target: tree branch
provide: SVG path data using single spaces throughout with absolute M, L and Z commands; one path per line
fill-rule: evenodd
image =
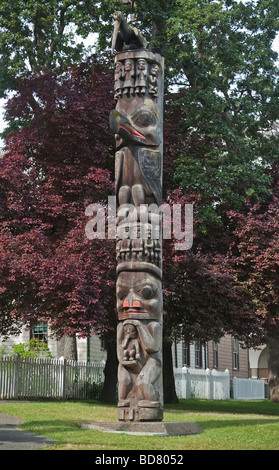
M 67 3 L 60 11 L 59 24 L 58 32 L 57 34 L 52 40 L 49 47 L 49 52 L 43 68 L 44 68 L 44 70 L 48 69 L 50 65 L 53 58 L 55 48 L 58 42 L 58 38 L 59 40 L 63 35 L 65 27 L 65 15 L 67 11 L 71 4 L 72 3 Z M 54 13 L 56 13 L 60 10 L 56 10 L 58 11 Z

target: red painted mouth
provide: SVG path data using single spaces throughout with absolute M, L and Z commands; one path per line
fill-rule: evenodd
M 138 132 L 137 130 L 127 123 L 125 124 L 120 124 L 118 129 L 118 133 L 120 129 L 122 129 L 127 132 L 131 135 L 138 138 L 146 140 L 145 136 Z
M 132 310 L 128 308 L 124 308 L 123 311 L 123 313 L 136 314 L 148 314 L 148 312 L 141 309 L 140 308 L 136 310 Z

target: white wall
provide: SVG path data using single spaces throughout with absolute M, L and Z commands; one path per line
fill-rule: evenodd
M 89 351 L 90 357 L 90 362 L 100 362 L 106 359 L 107 354 L 106 350 L 102 348 L 102 343 L 98 335 L 92 335 L 90 339 Z M 20 335 L 15 336 L 11 336 L 6 342 L 0 337 L 0 346 L 5 346 L 7 347 L 5 351 L 6 355 L 10 354 L 12 350 L 12 346 L 16 345 L 20 343 L 28 343 L 30 339 L 30 330 L 23 329 Z M 77 338 L 77 343 L 78 361 L 87 361 L 88 357 L 88 348 L 87 339 Z M 55 358 L 59 359 L 58 355 L 57 346 L 57 340 L 53 337 L 49 328 L 48 329 L 48 346 L 51 353 Z

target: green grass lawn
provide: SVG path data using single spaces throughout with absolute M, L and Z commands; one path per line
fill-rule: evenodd
M 165 405 L 164 416 L 164 421 L 194 421 L 202 427 L 203 433 L 197 435 L 160 437 L 148 436 L 135 436 L 123 434 L 105 433 L 81 428 L 81 423 L 86 422 L 117 421 L 116 406 L 107 406 L 94 401 L 44 401 L 0 402 L 0 412 L 19 416 L 24 421 L 20 429 L 53 439 L 57 442 L 49 450 L 97 450 L 101 451 L 110 450 L 118 451 L 125 450 L 139 450 L 143 451 L 166 450 L 279 450 L 279 404 L 273 403 L 266 400 L 246 401 L 240 400 L 219 401 L 201 400 L 182 400 L 176 405 Z

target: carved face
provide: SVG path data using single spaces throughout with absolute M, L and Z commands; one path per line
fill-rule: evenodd
M 131 71 L 133 69 L 134 65 L 133 61 L 129 59 L 128 58 L 125 62 L 124 69 L 125 67 L 125 71 Z
M 133 100 L 120 100 L 121 104 L 118 103 L 116 110 L 113 110 L 110 115 L 110 126 L 115 135 L 117 148 L 130 143 L 137 145 L 152 146 L 159 146 L 161 139 L 161 122 L 159 109 L 152 99 L 148 98 L 143 98 L 145 99 L 135 97 Z
M 145 59 L 139 59 L 137 63 L 137 68 L 140 70 L 145 70 L 147 67 L 147 63 Z
M 128 338 L 135 339 L 137 336 L 137 331 L 136 327 L 132 324 L 126 324 L 124 327 L 124 331 L 125 337 L 130 337 Z
M 116 63 L 115 69 L 115 73 L 118 75 L 122 70 L 122 63 L 118 61 Z
M 153 64 L 150 70 L 150 74 L 154 76 L 157 76 L 158 74 L 159 68 L 157 64 Z
M 117 307 L 119 319 L 135 318 L 136 319 L 149 319 L 160 320 L 162 309 L 162 296 L 161 281 L 156 277 L 150 273 L 139 271 L 138 272 L 122 271 L 118 277 L 116 290 L 117 292 Z

